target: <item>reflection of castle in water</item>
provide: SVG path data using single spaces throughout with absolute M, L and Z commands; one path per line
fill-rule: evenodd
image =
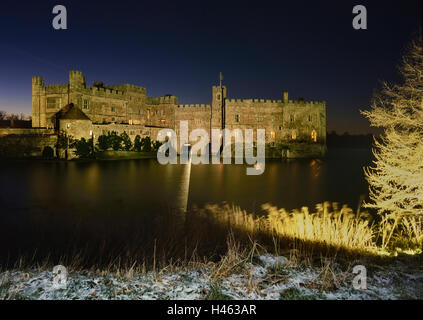
M 43 77 L 32 77 L 32 127 L 37 128 L 54 129 L 56 133 L 62 130 L 76 138 L 90 138 L 113 131 L 120 133 L 126 131 L 133 141 L 136 135 L 149 136 L 155 141 L 158 131 L 164 128 L 172 128 L 179 135 L 179 121 L 188 121 L 190 131 L 201 127 L 210 133 L 213 128 L 266 130 L 267 156 L 282 157 L 322 156 L 326 150 L 326 103 L 300 100 L 295 101 L 289 100 L 288 91 L 283 92 L 283 100 L 243 99 L 228 99 L 226 86 L 213 86 L 211 104 L 179 105 L 177 96 L 167 95 L 160 97 L 148 97 L 145 88 L 128 84 L 106 86 L 101 82 L 94 82 L 92 87 L 87 85 L 85 79 L 80 71 L 70 71 L 68 84 L 45 86 Z

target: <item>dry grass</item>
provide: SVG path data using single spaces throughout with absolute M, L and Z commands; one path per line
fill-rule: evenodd
M 288 258 L 291 265 L 312 266 L 317 258 L 325 257 L 353 259 L 362 256 L 373 256 L 377 250 L 376 242 L 378 238 L 379 225 L 372 225 L 368 214 L 353 211 L 345 206 L 340 209 L 336 203 L 332 204 L 326 202 L 316 206 L 315 212 L 310 213 L 308 207 L 290 212 L 267 204 L 262 206 L 263 214 L 259 216 L 229 205 L 209 205 L 202 209 L 188 212 L 183 223 L 173 216 L 162 217 L 152 224 L 149 231 L 141 224 L 144 229 L 138 230 L 138 225 L 133 224 L 136 233 L 128 229 L 129 238 L 115 246 L 112 239 L 95 238 L 91 241 L 86 240 L 86 246 L 73 245 L 68 251 L 60 247 L 55 250 L 56 255 L 34 253 L 25 255 L 15 260 L 14 264 L 1 266 L 6 270 L 45 270 L 59 264 L 65 265 L 70 272 L 84 270 L 104 275 L 112 273 L 124 278 L 130 279 L 136 274 L 152 271 L 158 276 L 163 273 L 204 268 L 210 268 L 212 277 L 220 278 L 232 273 L 242 271 L 246 264 L 261 252 L 268 252 L 277 256 L 284 256 Z M 400 239 L 412 239 L 417 243 L 422 241 L 423 235 L 421 231 L 422 219 L 408 221 L 403 230 Z
M 243 230 L 251 234 L 266 234 L 278 238 L 286 238 L 315 243 L 317 245 L 334 247 L 355 250 L 372 250 L 376 247 L 374 243 L 375 235 L 374 229 L 369 223 L 368 214 L 353 213 L 353 211 L 345 206 L 339 210 L 336 203 L 331 204 L 327 202 L 316 206 L 316 212 L 310 213 L 308 207 L 303 207 L 301 211 L 295 210 L 289 213 L 284 209 L 279 209 L 268 204 L 263 205 L 262 208 L 267 214 L 257 217 L 244 211 L 237 207 L 223 206 L 225 207 L 213 206 L 209 206 L 205 208 L 215 219 L 224 225 Z

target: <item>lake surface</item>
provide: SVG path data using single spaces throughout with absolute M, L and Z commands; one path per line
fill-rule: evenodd
M 181 183 L 186 173 L 186 165 L 161 165 L 155 160 L 128 160 L 124 161 L 53 162 L 27 161 L 1 162 L 0 176 L 2 181 L 0 196 L 0 262 L 10 264 L 19 256 L 35 250 L 46 253 L 50 251 L 60 255 L 61 251 L 72 246 L 74 250 L 94 237 L 114 239 L 122 245 L 128 242 L 135 229 L 148 241 L 145 234 L 150 232 L 149 223 L 159 216 L 164 218 L 174 205 L 181 193 Z M 200 165 L 191 167 L 188 207 L 196 206 L 201 208 L 208 203 L 232 203 L 250 212 L 259 213 L 262 204 L 271 203 L 281 208 L 292 209 L 307 206 L 313 209 L 316 204 L 329 201 L 347 204 L 355 210 L 361 196 L 368 194 L 368 187 L 364 178 L 363 167 L 371 164 L 371 151 L 363 149 L 334 149 L 325 160 L 312 160 L 267 161 L 264 174 L 260 176 L 247 176 L 245 165 Z M 79 238 L 70 241 L 77 233 Z M 165 218 L 159 223 L 166 224 Z

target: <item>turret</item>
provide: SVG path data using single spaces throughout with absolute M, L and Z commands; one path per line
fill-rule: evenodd
M 75 71 L 71 70 L 69 73 L 69 82 L 71 89 L 75 89 L 82 88 L 85 84 L 85 79 L 83 76 L 81 71 Z
M 289 94 L 287 90 L 284 90 L 283 95 L 283 101 L 286 105 L 289 101 Z
M 35 76 L 33 77 L 32 78 L 32 89 L 33 95 L 35 91 L 36 92 L 38 93 L 43 87 L 44 89 L 44 78 L 40 76 Z
M 216 128 L 217 128 L 221 127 L 223 130 L 224 126 L 225 118 L 225 114 L 224 110 L 225 106 L 224 102 L 227 97 L 227 90 L 226 86 L 213 86 L 212 89 L 212 126 Z

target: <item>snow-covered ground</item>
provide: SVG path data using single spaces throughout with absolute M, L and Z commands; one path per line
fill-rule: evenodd
M 66 288 L 56 289 L 53 285 L 53 271 L 31 272 L 14 271 L 0 273 L 0 299 L 130 299 L 141 300 L 170 299 L 195 300 L 208 298 L 249 300 L 270 299 L 293 299 L 297 300 L 316 299 L 423 299 L 423 271 L 404 272 L 392 267 L 373 267 L 368 270 L 367 279 L 367 290 L 357 290 L 353 288 L 352 281 L 356 275 L 346 271 L 338 270 L 333 273 L 333 267 L 329 273 L 329 277 L 322 278 L 323 268 L 318 268 L 291 266 L 286 258 L 264 255 L 259 257 L 258 262 L 246 264 L 244 270 L 219 279 L 210 276 L 210 270 L 206 269 L 169 273 L 154 273 L 136 274 L 129 278 L 113 274 L 106 276 L 98 276 L 88 272 L 72 273 L 68 275 Z M 332 278 L 333 286 L 323 286 L 323 281 Z

